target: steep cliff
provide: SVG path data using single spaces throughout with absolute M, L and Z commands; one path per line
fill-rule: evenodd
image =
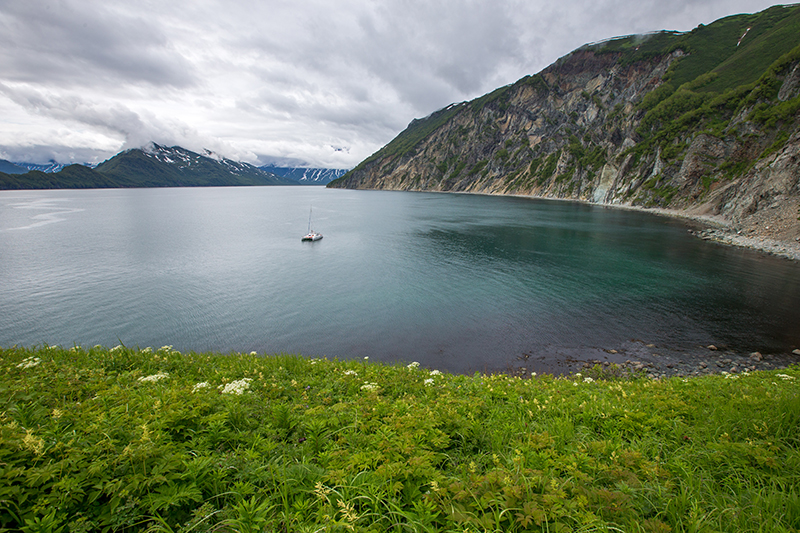
M 474 100 L 452 105 L 412 124 L 396 138 L 330 186 L 418 191 L 454 191 L 561 198 L 609 204 L 667 208 L 697 214 L 720 215 L 737 231 L 753 231 L 785 241 L 800 237 L 800 160 L 800 6 L 776 6 L 758 14 L 732 16 L 686 33 L 667 32 L 620 38 L 582 47 L 540 72 Z

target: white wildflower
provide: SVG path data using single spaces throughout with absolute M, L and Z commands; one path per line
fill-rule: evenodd
M 415 369 L 419 367 L 419 363 L 417 362 L 413 362 L 408 365 L 407 366 L 408 369 Z
M 152 353 L 152 349 L 151 347 L 147 347 L 142 350 L 141 351 L 142 354 L 150 354 Z
M 36 366 L 41 363 L 41 359 L 34 356 L 32 356 L 25 359 L 20 363 L 16 365 L 17 368 L 28 369 Z
M 44 453 L 45 444 L 44 440 L 34 435 L 31 429 L 27 429 L 25 437 L 23 437 L 22 442 L 24 447 L 36 455 L 40 456 Z
M 195 384 L 192 390 L 193 393 L 196 392 L 201 389 L 208 388 L 210 383 L 206 382 L 201 382 L 196 384 Z
M 776 374 L 776 377 L 778 377 L 785 381 L 789 380 L 793 380 L 796 378 L 793 376 L 788 375 L 784 374 Z
M 358 376 L 357 372 L 353 370 L 346 370 L 345 372 L 344 370 L 344 375 L 347 375 Z
M 588 376 L 583 379 L 584 383 L 590 383 L 594 382 L 594 379 Z
M 256 356 L 257 354 L 257 352 L 255 351 L 251 351 L 249 355 L 252 356 Z
M 364 360 L 369 360 L 369 358 L 370 357 L 366 356 L 365 355 Z
M 442 371 L 441 373 L 440 371 L 435 369 L 435 370 L 430 371 L 430 375 L 433 376 L 438 376 L 442 375 Z
M 377 383 L 369 382 L 363 382 L 365 383 L 361 386 L 361 390 L 371 391 L 375 391 L 379 388 Z
M 230 394 L 241 395 L 250 388 L 250 382 L 253 380 L 249 378 L 243 378 L 243 379 L 231 382 L 227 384 L 221 385 L 218 387 L 221 391 L 222 394 Z
M 159 373 L 152 375 L 138 378 L 138 381 L 143 382 L 156 382 L 163 379 L 168 378 L 169 374 L 164 372 L 159 372 Z
M 172 345 L 166 345 L 159 348 L 158 352 L 171 352 L 171 351 L 173 347 Z
M 109 350 L 110 353 L 115 353 L 120 351 L 124 348 L 123 347 L 122 345 L 117 345 Z
M 435 380 L 432 378 L 428 378 L 423 381 L 423 382 L 426 386 L 430 386 L 433 385 Z

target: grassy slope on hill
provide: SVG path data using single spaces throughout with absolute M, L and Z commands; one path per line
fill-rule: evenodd
M 340 531 L 796 531 L 800 526 L 800 369 L 686 379 L 609 381 L 583 376 L 524 380 L 502 376 L 455 376 L 403 365 L 387 366 L 360 361 L 312 360 L 294 356 L 181 354 L 171 349 L 0 349 L 0 526 L 31 531 Z

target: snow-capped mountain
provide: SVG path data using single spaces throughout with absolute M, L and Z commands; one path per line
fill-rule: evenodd
M 216 164 L 220 165 L 230 172 L 237 175 L 261 175 L 260 169 L 250 164 L 225 158 L 209 150 L 204 150 L 202 155 L 188 150 L 178 146 L 168 147 L 154 143 L 151 143 L 140 150 L 146 155 L 162 163 L 174 165 L 181 169 L 195 169 Z
M 265 165 L 258 168 L 276 175 L 291 179 L 297 183 L 309 185 L 326 185 L 330 182 L 340 177 L 346 173 L 347 169 L 306 168 L 298 167 L 279 167 L 272 165 Z
M 292 180 L 281 177 L 249 164 L 228 159 L 206 150 L 204 156 L 178 146 L 167 147 L 153 142 L 141 149 L 133 149 L 122 152 L 97 166 L 95 170 L 121 183 L 137 183 L 132 186 L 215 186 L 238 185 L 282 185 L 295 184 Z
M 43 164 L 39 164 L 23 162 L 14 162 L 15 165 L 22 167 L 29 171 L 33 170 L 48 173 L 54 173 L 58 172 L 63 169 L 67 165 L 55 162 L 51 160 L 49 163 Z

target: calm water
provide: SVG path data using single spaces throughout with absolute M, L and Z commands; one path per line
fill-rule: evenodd
M 711 343 L 742 351 L 779 352 L 800 346 L 800 264 L 705 242 L 691 236 L 681 222 L 645 214 L 570 203 L 466 195 L 334 190 L 312 187 L 256 187 L 12 192 L 0 192 L 0 345 L 85 345 L 172 346 L 181 351 L 287 352 L 315 356 L 411 361 L 457 372 L 505 368 L 532 354 L 544 370 L 562 358 L 619 348 L 634 339 L 690 354 Z M 313 228 L 324 234 L 322 242 L 300 243 L 313 204 Z

